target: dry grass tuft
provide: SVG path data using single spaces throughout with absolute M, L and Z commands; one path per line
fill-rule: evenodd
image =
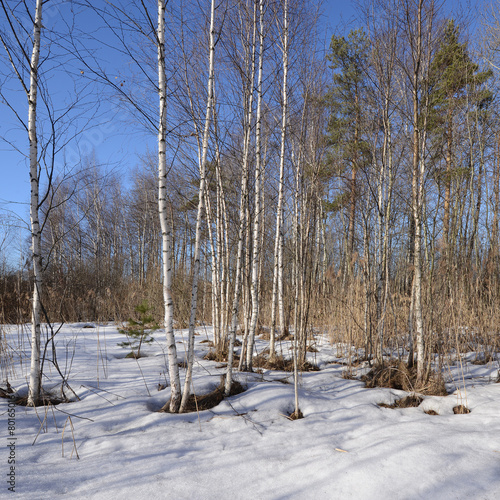
M 191 394 L 188 399 L 185 411 L 185 413 L 192 413 L 194 412 L 208 410 L 217 406 L 224 400 L 225 385 L 224 384 L 224 377 L 222 377 L 219 386 L 208 394 L 200 395 Z M 230 394 L 229 396 L 233 396 L 241 393 L 247 390 L 237 381 L 233 381 L 232 384 Z M 169 407 L 169 400 L 161 410 L 162 412 L 169 413 L 168 409 Z
M 288 417 L 291 421 L 296 420 L 304 418 L 303 414 L 302 413 L 299 408 L 298 412 L 296 411 L 292 412 Z
M 286 329 L 280 334 L 277 330 L 275 334 L 276 335 L 275 340 L 278 341 L 286 341 L 293 340 L 293 336 L 289 333 L 288 329 Z M 271 329 L 267 327 L 259 327 L 257 333 L 256 331 L 256 335 L 259 335 L 262 340 L 270 340 Z
M 51 394 L 47 393 L 43 393 L 36 407 L 49 406 L 56 406 L 63 403 L 69 403 L 72 401 L 67 398 L 62 398 L 58 396 Z M 17 405 L 20 406 L 27 406 L 28 400 L 28 396 L 19 396 L 11 395 L 9 399 Z
M 472 411 L 465 406 L 463 405 L 458 405 L 453 408 L 454 415 L 455 414 L 468 414 Z
M 147 354 L 145 354 L 139 353 L 139 356 L 136 352 L 132 351 L 125 356 L 125 359 L 138 359 L 148 357 Z
M 471 364 L 478 365 L 485 365 L 489 363 L 495 362 L 496 360 L 493 354 L 491 353 L 478 353 L 475 360 L 471 362 L 473 363 Z
M 409 395 L 405 397 L 396 401 L 392 405 L 388 405 L 383 403 L 378 404 L 382 407 L 395 409 L 398 408 L 406 408 L 417 407 L 423 402 L 423 398 L 416 395 Z
M 400 362 L 395 362 L 385 365 L 377 365 L 365 375 L 361 377 L 362 382 L 363 380 L 368 388 L 383 387 L 391 388 L 410 392 L 414 391 L 412 380 L 413 378 L 410 371 L 404 363 Z
M 220 363 L 227 363 L 228 355 L 228 350 L 227 348 L 223 350 L 217 349 L 210 349 L 208 353 L 204 357 L 203 359 Z M 233 366 L 237 365 L 239 361 L 239 356 L 234 352 L 233 362 Z
M 273 359 L 270 359 L 262 353 L 254 357 L 252 362 L 253 366 L 269 370 L 289 371 L 290 372 L 294 370 L 294 366 L 293 359 L 286 359 L 282 356 L 277 356 Z M 319 371 L 318 366 L 306 361 L 298 366 L 299 371 L 303 371 L 307 372 L 312 371 Z
M 442 376 L 439 374 L 431 373 L 428 380 L 425 384 L 417 384 L 416 377 L 416 367 L 410 369 L 402 362 L 395 361 L 391 363 L 376 366 L 360 379 L 365 382 L 367 388 L 384 387 L 402 390 L 409 392 L 417 392 L 428 395 L 447 395 L 447 393 Z
M 427 410 L 424 412 L 428 415 L 438 415 L 440 414 L 435 411 L 435 410 L 429 409 L 431 410 Z

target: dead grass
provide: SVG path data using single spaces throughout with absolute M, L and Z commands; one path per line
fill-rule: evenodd
M 453 408 L 454 415 L 455 414 L 468 414 L 472 411 L 465 406 L 463 405 L 458 405 Z
M 137 354 L 136 352 L 132 351 L 133 352 L 129 352 L 125 357 L 125 359 L 138 359 L 148 357 L 147 354 L 143 354 L 141 353 Z
M 185 411 L 185 413 L 192 413 L 194 412 L 208 410 L 217 406 L 223 401 L 225 397 L 224 394 L 225 390 L 224 377 L 222 377 L 221 382 L 218 387 L 209 393 L 202 395 L 191 394 L 188 399 Z M 233 396 L 241 393 L 247 390 L 237 381 L 233 381 L 232 384 L 229 396 Z M 168 401 L 161 410 L 161 412 L 169 413 L 168 409 L 169 407 L 170 401 Z
M 392 409 L 403 408 L 418 407 L 422 403 L 423 399 L 422 397 L 415 395 L 409 395 L 405 397 L 396 401 L 391 405 L 386 404 L 384 403 L 380 403 L 379 406 Z
M 293 340 L 293 336 L 289 333 L 288 329 L 285 329 L 281 334 L 276 331 L 275 341 L 288 341 Z M 270 340 L 271 329 L 266 327 L 259 327 L 258 331 L 255 335 L 260 335 L 261 340 Z
M 427 410 L 423 413 L 426 413 L 427 415 L 431 415 L 435 416 L 440 414 L 438 413 L 434 410 L 430 409 L 431 410 Z
M 282 356 L 277 356 L 272 360 L 267 357 L 264 353 L 260 353 L 260 354 L 254 357 L 252 363 L 254 367 L 270 370 L 289 371 L 290 372 L 294 370 L 294 366 L 293 359 L 286 359 Z M 298 366 L 299 371 L 307 372 L 314 371 L 319 371 L 318 366 L 307 361 Z
M 63 403 L 69 403 L 72 401 L 67 398 L 62 398 L 53 394 L 43 393 L 36 407 L 47 406 L 56 406 Z M 28 400 L 28 396 L 19 396 L 11 395 L 7 398 L 19 406 L 27 406 Z M 2 395 L 0 397 L 7 397 Z
M 204 357 L 205 360 L 214 361 L 218 363 L 227 363 L 228 355 L 228 349 L 221 350 L 217 349 L 210 349 L 208 353 Z M 240 358 L 236 353 L 234 353 L 233 362 L 233 366 L 237 366 Z
M 292 421 L 304 418 L 304 417 L 300 409 L 297 411 L 295 411 L 291 413 L 288 417 Z
M 360 379 L 365 382 L 367 388 L 384 387 L 402 390 L 408 392 L 416 392 L 428 395 L 436 395 L 443 396 L 447 394 L 443 379 L 440 374 L 431 373 L 428 380 L 423 384 L 418 384 L 416 378 L 416 367 L 410 369 L 402 362 L 395 361 L 391 363 L 376 366 Z
M 473 363 L 471 364 L 478 365 L 485 365 L 489 363 L 495 362 L 496 360 L 493 354 L 491 353 L 478 353 L 475 360 L 471 362 Z

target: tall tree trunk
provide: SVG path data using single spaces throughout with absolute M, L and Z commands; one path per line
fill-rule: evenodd
M 166 144 L 167 106 L 166 100 L 167 94 L 165 56 L 165 0 L 158 0 L 158 27 L 157 38 L 158 60 L 159 106 L 158 149 L 158 164 L 159 214 L 162 237 L 162 255 L 163 259 L 162 266 L 164 310 L 164 324 L 166 336 L 171 394 L 168 410 L 173 413 L 177 413 L 179 409 L 181 400 L 181 388 L 178 362 L 173 324 L 172 273 L 172 228 L 169 223 L 168 216 L 167 189 Z
M 34 282 L 32 300 L 31 360 L 28 399 L 28 406 L 35 406 L 40 403 L 41 393 L 40 350 L 40 335 L 41 296 L 43 283 L 42 268 L 41 241 L 41 229 L 39 219 L 39 181 L 37 129 L 36 125 L 37 113 L 38 74 L 42 21 L 42 0 L 37 0 L 36 5 L 33 33 L 33 47 L 30 65 L 30 84 L 28 100 L 29 109 L 28 128 L 30 151 L 29 155 L 31 195 L 30 202 L 30 215 L 33 271 L 34 275 Z
M 414 329 L 416 334 L 417 356 L 417 380 L 422 382 L 424 374 L 424 343 L 422 297 L 422 266 L 421 261 L 422 223 L 421 219 L 422 213 L 421 209 L 422 203 L 423 176 L 421 171 L 423 167 L 423 161 L 421 149 L 421 136 L 419 120 L 420 116 L 420 100 L 419 91 L 421 83 L 422 59 L 422 20 L 423 0 L 419 0 L 417 14 L 417 32 L 413 56 L 414 61 L 412 86 L 413 122 L 413 156 L 412 189 L 412 214 L 415 232 L 413 258 L 414 271 L 413 282 L 413 309 Z
M 276 311 L 278 308 L 281 334 L 283 332 L 284 326 L 283 281 L 283 249 L 284 245 L 283 222 L 284 180 L 285 156 L 288 115 L 288 47 L 289 43 L 288 24 L 288 0 L 284 0 L 284 12 L 282 41 L 283 60 L 282 105 L 281 140 L 280 151 L 280 168 L 279 177 L 278 200 L 276 219 L 276 231 L 274 253 L 273 284 L 272 295 L 271 327 L 270 340 L 270 352 L 269 357 L 272 361 L 276 354 L 275 347 L 276 333 Z
M 200 167 L 200 179 L 198 197 L 198 204 L 195 234 L 194 263 L 189 328 L 187 366 L 183 395 L 179 411 L 182 413 L 185 409 L 190 391 L 194 358 L 194 340 L 197 303 L 200 261 L 201 229 L 204 206 L 207 155 L 210 127 L 210 118 L 212 113 L 213 99 L 214 71 L 215 35 L 215 0 L 211 0 L 211 7 L 209 53 L 209 73 L 208 80 L 207 101 Z
M 241 187 L 239 214 L 239 223 L 235 278 L 235 285 L 234 289 L 229 337 L 228 361 L 225 384 L 225 392 L 226 396 L 230 394 L 232 383 L 232 366 L 234 358 L 234 347 L 236 336 L 241 288 L 243 260 L 243 250 L 246 233 L 245 229 L 248 222 L 246 215 L 247 210 L 249 163 L 250 139 L 253 111 L 253 92 L 255 77 L 255 61 L 257 22 L 256 4 L 254 2 L 253 26 L 252 45 L 249 49 L 250 53 L 249 68 L 250 74 L 248 79 L 243 76 L 244 110 L 244 136 Z
M 256 126 L 255 145 L 255 156 L 256 160 L 255 173 L 255 185 L 254 202 L 255 206 L 253 230 L 251 283 L 251 298 L 252 308 L 250 326 L 247 347 L 247 369 L 252 372 L 253 347 L 256 330 L 259 311 L 259 282 L 260 242 L 261 199 L 261 171 L 262 167 L 261 142 L 261 129 L 262 121 L 261 117 L 262 99 L 263 66 L 264 40 L 264 0 L 259 0 L 259 54 L 258 71 L 257 94 Z

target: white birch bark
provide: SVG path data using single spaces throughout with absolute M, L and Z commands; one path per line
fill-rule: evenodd
M 255 192 L 254 196 L 255 210 L 253 229 L 251 285 L 251 297 L 252 309 L 247 348 L 246 358 L 247 370 L 252 371 L 253 347 L 259 311 L 259 281 L 260 241 L 261 198 L 261 170 L 262 166 L 261 143 L 261 128 L 262 122 L 261 118 L 262 96 L 263 64 L 264 40 L 264 0 L 259 0 L 259 53 L 258 72 L 257 95 L 256 124 L 255 147 L 256 166 L 255 167 Z
M 205 119 L 200 167 L 200 182 L 199 186 L 197 215 L 195 235 L 194 264 L 189 329 L 187 363 L 188 361 L 183 394 L 180 410 L 181 414 L 185 409 L 190 391 L 194 358 L 194 340 L 197 303 L 200 262 L 201 228 L 204 208 L 205 186 L 205 177 L 210 127 L 210 118 L 212 113 L 213 99 L 214 69 L 215 37 L 215 0 L 212 0 L 211 5 L 210 35 L 209 44 L 209 69 L 206 112 Z
M 248 179 L 250 138 L 253 110 L 253 91 L 255 76 L 255 66 L 256 24 L 257 20 L 256 13 L 256 5 L 254 2 L 253 31 L 251 52 L 249 65 L 250 67 L 250 78 L 244 88 L 244 110 L 245 114 L 244 127 L 244 140 L 242 173 L 240 203 L 239 212 L 239 225 L 235 280 L 229 336 L 228 361 L 225 384 L 225 396 L 229 395 L 232 383 L 232 366 L 234 358 L 234 345 L 236 337 L 236 332 L 241 291 L 241 280 L 243 261 L 243 245 L 245 237 L 246 219 L 246 211 L 248 192 Z
M 288 0 L 284 0 L 284 19 L 282 39 L 283 61 L 282 104 L 281 142 L 280 151 L 280 166 L 278 196 L 278 202 L 276 218 L 276 230 L 274 254 L 273 282 L 272 299 L 271 323 L 270 344 L 270 359 L 274 358 L 276 354 L 275 348 L 276 330 L 276 310 L 278 307 L 281 333 L 283 332 L 284 324 L 283 283 L 283 215 L 284 181 L 285 153 L 288 112 L 288 32 Z
M 162 266 L 164 307 L 164 324 L 166 336 L 169 374 L 171 390 L 171 396 L 168 410 L 173 413 L 178 413 L 181 400 L 181 390 L 179 370 L 173 323 L 173 302 L 171 290 L 172 284 L 172 229 L 168 221 L 166 150 L 166 127 L 167 113 L 166 94 L 167 96 L 165 57 L 165 4 L 164 0 L 158 0 L 158 30 L 157 34 L 158 66 L 159 108 L 158 147 L 158 164 L 159 214 L 162 237 L 162 255 L 163 259 Z
M 412 211 L 415 228 L 414 255 L 414 277 L 413 282 L 414 306 L 413 315 L 416 338 L 417 360 L 417 381 L 422 382 L 424 378 L 424 353 L 424 334 L 422 292 L 422 213 L 424 190 L 424 181 L 425 167 L 423 155 L 425 147 L 425 122 L 420 129 L 421 113 L 424 113 L 420 93 L 425 93 L 421 88 L 425 66 L 423 44 L 423 8 L 424 0 L 418 0 L 416 36 L 413 58 L 414 62 L 412 87 L 413 113 L 413 167 L 412 190 Z M 426 29 L 431 30 L 430 25 Z
M 37 130 L 36 124 L 37 110 L 38 74 L 42 21 L 42 0 L 37 0 L 36 5 L 33 35 L 33 47 L 30 64 L 30 84 L 28 100 L 29 108 L 28 129 L 30 149 L 29 156 L 31 192 L 30 205 L 30 216 L 33 270 L 34 274 L 34 283 L 32 301 L 31 361 L 28 400 L 28 406 L 35 406 L 40 403 L 41 393 L 40 348 L 40 331 L 41 295 L 43 282 L 42 273 L 41 238 L 41 229 L 39 219 L 39 182 Z

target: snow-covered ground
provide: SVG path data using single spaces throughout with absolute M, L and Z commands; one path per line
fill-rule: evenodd
M 248 390 L 227 400 L 211 410 L 181 416 L 156 412 L 169 399 L 169 389 L 158 390 L 166 381 L 167 368 L 163 333 L 155 333 L 155 342 L 142 348 L 149 356 L 137 360 L 124 358 L 126 351 L 116 344 L 124 340 L 115 326 L 68 325 L 56 337 L 59 365 L 81 400 L 49 409 L 16 407 L 14 421 L 7 399 L 0 399 L 1 471 L 0 498 L 9 498 L 9 458 L 15 458 L 15 490 L 19 499 L 49 499 L 60 496 L 76 499 L 255 499 L 500 499 L 500 385 L 497 381 L 498 363 L 479 366 L 466 363 L 451 365 L 446 372 L 448 384 L 460 389 L 447 397 L 427 397 L 419 408 L 393 409 L 381 407 L 377 403 L 391 403 L 407 394 L 393 389 L 367 389 L 361 381 L 341 378 L 346 367 L 333 361 L 341 361 L 327 338 L 318 337 L 317 352 L 309 354 L 322 370 L 301 375 L 300 406 L 305 418 L 293 422 L 286 417 L 293 409 L 293 382 L 291 373 L 266 371 L 235 376 Z M 202 341 L 212 336 L 210 328 L 201 328 L 197 337 L 194 388 L 199 395 L 217 387 L 223 370 L 218 363 L 201 359 L 210 348 Z M 15 371 L 9 373 L 9 381 L 16 390 L 26 390 L 27 359 L 20 363 L 22 351 L 29 351 L 28 335 L 13 327 L 4 327 Z M 57 372 L 46 364 L 45 389 L 59 384 Z M 464 403 L 472 413 L 455 416 L 452 407 Z M 185 332 L 179 332 L 178 351 L 184 353 L 182 338 Z M 267 344 L 259 339 L 256 350 L 262 350 Z M 432 409 L 440 415 L 425 414 Z

